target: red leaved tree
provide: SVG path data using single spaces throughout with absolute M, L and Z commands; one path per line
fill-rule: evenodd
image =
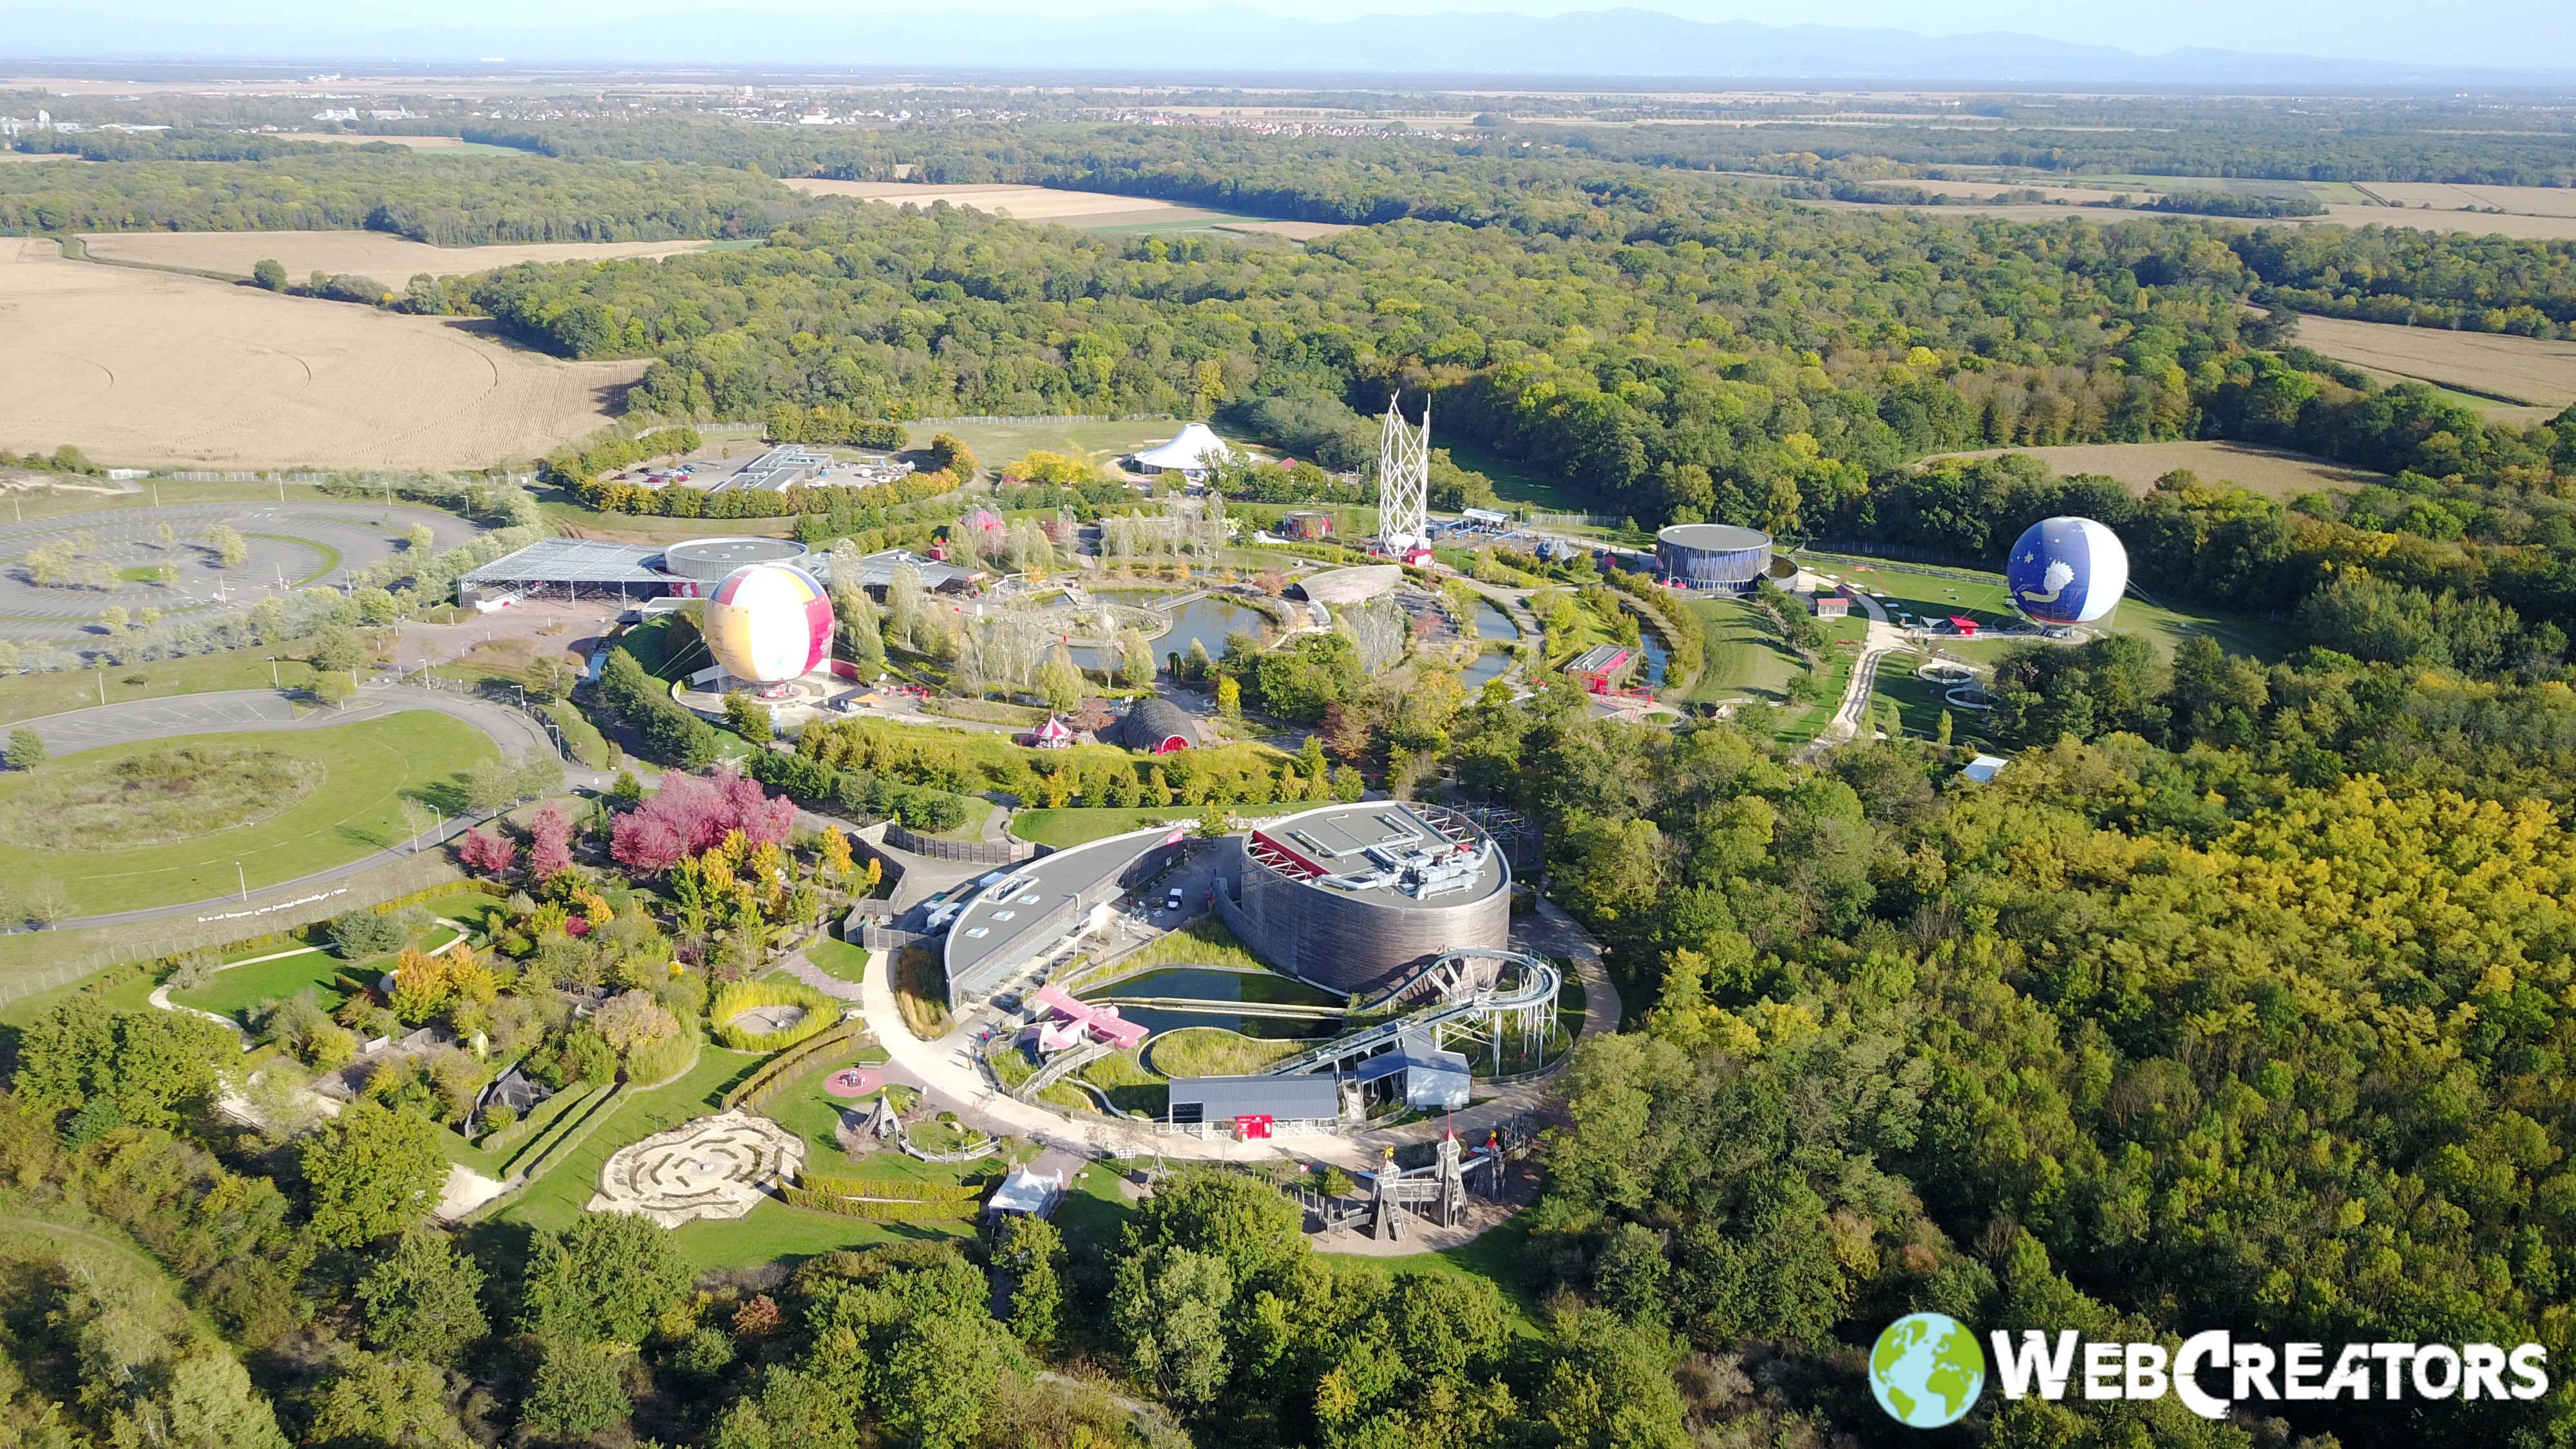
M 791 800 L 772 796 L 730 764 L 719 764 L 711 778 L 701 778 L 673 772 L 664 775 L 660 789 L 636 808 L 619 816 L 612 830 L 611 856 L 621 864 L 646 873 L 665 871 L 683 857 L 697 855 L 721 841 L 729 830 L 742 830 L 750 846 L 788 842 L 797 812 Z
M 508 871 L 516 857 L 517 847 L 503 831 L 496 827 L 488 836 L 481 828 L 469 829 L 459 838 L 458 847 L 459 858 L 466 867 L 495 875 Z
M 533 823 L 530 847 L 530 866 L 532 873 L 542 879 L 572 867 L 573 855 L 571 845 L 573 830 L 556 802 L 548 801 Z

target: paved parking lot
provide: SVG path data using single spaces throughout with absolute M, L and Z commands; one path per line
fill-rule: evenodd
M 31 641 L 71 641 L 103 635 L 98 616 L 112 605 L 136 614 L 149 607 L 169 617 L 205 617 L 245 610 L 269 596 L 303 587 L 326 586 L 346 590 L 352 575 L 402 554 L 414 524 L 429 526 L 436 550 L 460 546 L 481 531 L 473 522 L 433 510 L 377 503 L 294 500 L 280 504 L 251 501 L 127 508 L 15 522 L 0 520 L 0 638 Z M 104 566 L 111 578 L 105 585 L 37 585 L 24 562 L 28 553 L 47 544 L 73 540 L 84 533 L 89 538 L 79 562 Z M 217 522 L 241 533 L 249 555 L 240 566 L 227 570 L 202 535 Z M 116 573 L 168 565 L 177 573 L 169 584 L 115 578 Z M 166 523 L 173 538 L 162 544 L 158 530 Z

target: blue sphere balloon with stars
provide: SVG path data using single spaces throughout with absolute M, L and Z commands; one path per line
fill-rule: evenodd
M 2094 622 L 2108 615 L 2125 593 L 2130 569 L 2124 546 L 2109 528 L 2090 518 L 2056 517 L 2031 525 L 2014 545 L 2007 564 L 2006 585 L 2014 607 L 2043 626 L 2066 626 Z

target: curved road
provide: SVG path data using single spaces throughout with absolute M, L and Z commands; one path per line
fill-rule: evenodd
M 482 700 L 404 686 L 370 685 L 340 710 L 320 709 L 298 716 L 291 696 L 277 691 L 231 691 L 113 704 L 38 718 L 18 726 L 35 729 L 53 756 L 154 739 L 230 732 L 319 730 L 421 708 L 448 715 L 485 732 L 505 754 L 556 749 L 543 728 L 521 712 Z M 412 847 L 396 847 L 260 890 L 254 898 L 289 899 L 416 853 Z M 59 929 L 120 925 L 199 914 L 239 902 L 226 896 L 103 915 L 67 919 Z M 457 817 L 419 845 L 423 848 L 449 840 L 475 822 Z

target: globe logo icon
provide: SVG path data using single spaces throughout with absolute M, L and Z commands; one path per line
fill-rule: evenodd
M 1939 1428 L 1958 1421 L 1975 1405 L 1983 1386 L 1987 1362 L 1974 1335 L 1954 1319 L 1939 1313 L 1917 1312 L 1894 1321 L 1878 1336 L 1869 1361 L 1870 1386 L 1878 1402 L 1893 1418 L 1912 1428 Z

